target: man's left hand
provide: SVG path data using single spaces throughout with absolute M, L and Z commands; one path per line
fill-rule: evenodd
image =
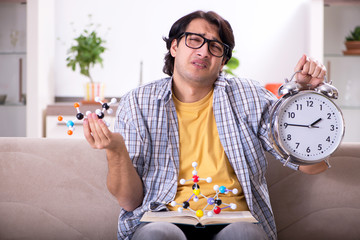
M 295 68 L 295 72 L 300 71 L 300 72 L 296 74 L 296 76 L 297 82 L 307 88 L 312 89 L 316 87 L 323 82 L 327 71 L 324 65 L 322 64 L 318 61 L 314 59 L 312 59 L 308 57 L 304 54 L 298 62 Z

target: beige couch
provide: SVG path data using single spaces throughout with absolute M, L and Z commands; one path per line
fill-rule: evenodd
M 99 150 L 92 150 L 84 140 L 70 139 L 0 138 L 0 239 L 116 239 L 117 223 L 119 208 L 117 201 L 109 194 L 106 188 L 106 181 L 107 165 L 104 152 Z M 322 174 L 313 176 L 305 175 L 282 166 L 279 162 L 269 157 L 269 169 L 267 176 L 272 202 L 280 239 L 294 240 L 299 239 L 330 239 L 360 239 L 360 171 L 360 143 L 344 143 L 331 159 L 332 168 Z

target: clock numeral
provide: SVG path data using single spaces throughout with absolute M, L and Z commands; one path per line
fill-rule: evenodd
M 331 113 L 327 113 L 327 117 L 328 115 L 327 119 L 331 119 Z
M 302 104 L 296 104 L 296 110 L 302 110 Z
M 321 151 L 322 149 L 322 144 L 318 144 L 318 150 Z
M 320 106 L 320 111 L 324 110 L 323 109 L 323 106 L 321 104 Z
M 306 150 L 307 153 L 310 153 L 311 151 L 310 147 L 309 146 Z
M 330 142 L 331 140 L 329 135 L 326 139 L 327 142 Z
M 295 118 L 295 112 L 288 112 L 288 118 Z
M 300 144 L 301 143 L 296 142 L 295 145 L 296 143 L 296 149 L 298 149 Z
M 333 125 L 330 126 L 330 131 L 334 131 L 335 130 L 335 126 Z
M 289 133 L 287 136 L 287 140 L 290 141 L 291 141 L 291 135 Z
M 307 103 L 307 107 L 313 107 L 313 103 L 315 102 L 312 101 L 306 101 Z

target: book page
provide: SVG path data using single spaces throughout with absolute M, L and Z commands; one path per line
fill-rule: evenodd
M 219 214 L 215 214 L 214 216 L 210 217 L 206 215 L 203 216 L 200 220 L 200 221 L 203 225 L 214 224 L 234 223 L 235 222 L 251 222 L 256 223 L 258 222 L 252 215 L 249 211 L 223 211 Z
M 202 225 L 215 224 L 224 224 L 243 221 L 248 222 L 258 222 L 252 215 L 249 211 L 224 211 L 217 215 L 210 217 L 204 215 L 200 220 L 193 212 L 189 211 L 178 212 L 176 211 L 161 211 L 159 212 L 146 212 L 140 221 L 145 222 L 168 222 L 182 224 L 188 224 L 195 225 L 199 223 L 199 221 Z
M 189 211 L 180 212 L 176 211 L 161 211 L 159 212 L 146 212 L 143 216 L 140 221 L 143 222 L 159 222 L 157 221 L 163 222 L 167 222 L 185 224 L 190 224 L 195 225 L 199 223 L 199 220 L 197 216 L 193 213 Z

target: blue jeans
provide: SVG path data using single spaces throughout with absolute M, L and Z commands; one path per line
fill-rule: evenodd
M 133 236 L 131 240 L 193 240 L 191 239 L 202 240 L 204 239 L 213 240 L 264 240 L 268 239 L 266 234 L 260 225 L 251 223 L 244 222 L 240 222 L 234 223 L 227 225 L 210 225 L 203 228 L 197 228 L 191 225 L 178 225 L 170 223 L 164 222 L 153 222 L 149 223 L 143 223 L 138 227 Z

